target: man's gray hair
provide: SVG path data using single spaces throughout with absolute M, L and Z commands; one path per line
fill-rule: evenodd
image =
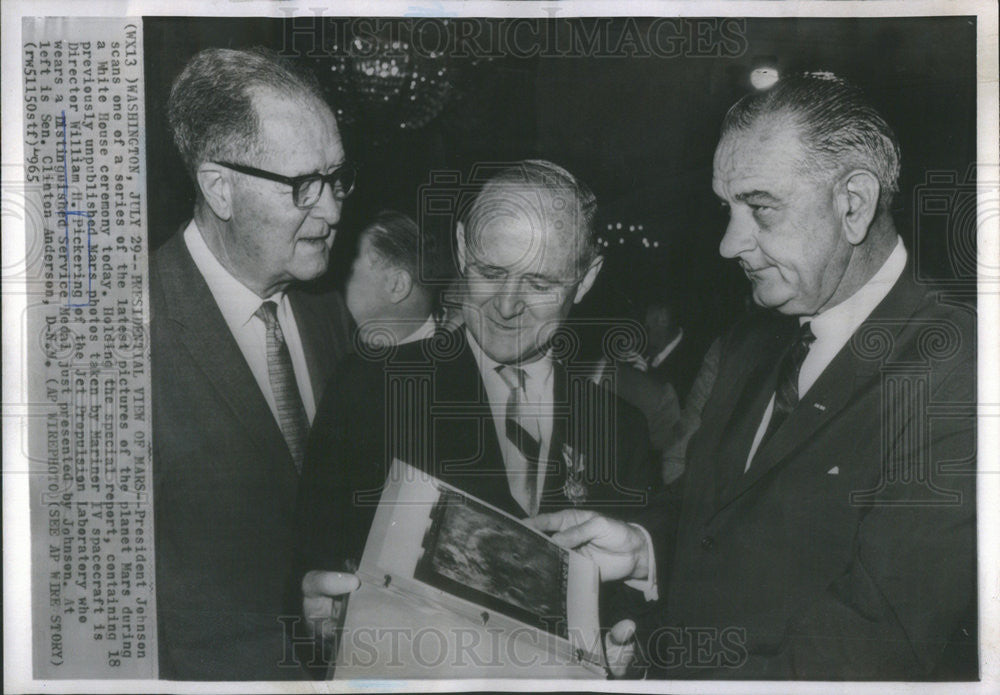
M 859 88 L 829 73 L 805 73 L 782 78 L 769 90 L 748 95 L 735 104 L 726 115 L 722 128 L 722 137 L 731 131 L 748 129 L 764 116 L 789 115 L 797 122 L 809 161 L 805 163 L 811 171 L 840 175 L 856 166 L 871 171 L 880 183 L 879 207 L 888 210 L 898 189 L 900 166 L 900 148 L 896 136 L 886 121 L 870 103 Z
M 487 181 L 473 202 L 467 216 L 467 230 L 477 220 L 490 215 L 488 202 L 495 198 L 504 199 L 510 206 L 517 203 L 509 199 L 516 196 L 530 205 L 541 205 L 541 201 L 532 196 L 532 192 L 544 191 L 552 198 L 550 211 L 538 211 L 547 217 L 549 213 L 559 217 L 570 219 L 576 228 L 575 237 L 580 245 L 577 256 L 577 268 L 584 271 L 599 253 L 595 220 L 597 212 L 596 196 L 587 185 L 564 168 L 547 160 L 532 159 L 521 161 L 501 169 Z M 509 214 L 510 211 L 498 210 L 496 214 Z M 561 219 L 553 222 L 563 224 Z
M 256 48 L 245 50 L 210 48 L 197 53 L 187 64 L 173 84 L 168 102 L 168 118 L 174 140 L 189 174 L 194 178 L 199 166 L 207 160 L 228 159 L 240 163 L 253 164 L 246 159 L 261 156 L 260 123 L 253 101 L 254 91 L 267 88 L 290 98 L 325 100 L 314 75 L 298 68 L 268 49 Z

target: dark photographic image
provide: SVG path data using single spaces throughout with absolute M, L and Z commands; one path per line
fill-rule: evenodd
M 562 637 L 567 637 L 566 604 L 568 568 L 568 551 L 555 545 L 509 518 L 455 491 L 443 489 L 432 513 L 432 524 L 424 539 L 423 554 L 416 567 L 415 578 L 439 589 L 494 610 Z

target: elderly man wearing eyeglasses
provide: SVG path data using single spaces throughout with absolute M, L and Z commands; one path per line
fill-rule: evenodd
M 291 587 L 292 517 L 305 440 L 325 383 L 349 343 L 349 317 L 341 297 L 302 286 L 325 273 L 343 202 L 353 189 L 356 171 L 347 160 L 334 116 L 312 77 L 298 72 L 267 51 L 210 49 L 193 56 L 173 84 L 167 107 L 174 140 L 197 191 L 193 219 L 152 255 L 150 277 L 157 594 L 161 678 L 208 680 L 295 679 L 301 672 L 286 655 L 286 635 L 280 616 L 297 614 L 295 587 Z

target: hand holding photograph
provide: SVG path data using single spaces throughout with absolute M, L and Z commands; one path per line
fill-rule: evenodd
M 360 565 L 361 588 L 350 597 L 338 655 L 331 674 L 335 678 L 371 678 L 374 665 L 380 677 L 406 678 L 455 677 L 599 677 L 603 674 L 598 617 L 598 568 L 579 553 L 560 547 L 522 521 L 396 459 L 392 465 Z

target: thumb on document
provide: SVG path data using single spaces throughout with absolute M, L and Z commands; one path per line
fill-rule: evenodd
M 605 636 L 605 649 L 609 672 L 613 677 L 623 677 L 635 658 L 635 635 L 636 625 L 634 621 L 628 619 L 617 622 Z

